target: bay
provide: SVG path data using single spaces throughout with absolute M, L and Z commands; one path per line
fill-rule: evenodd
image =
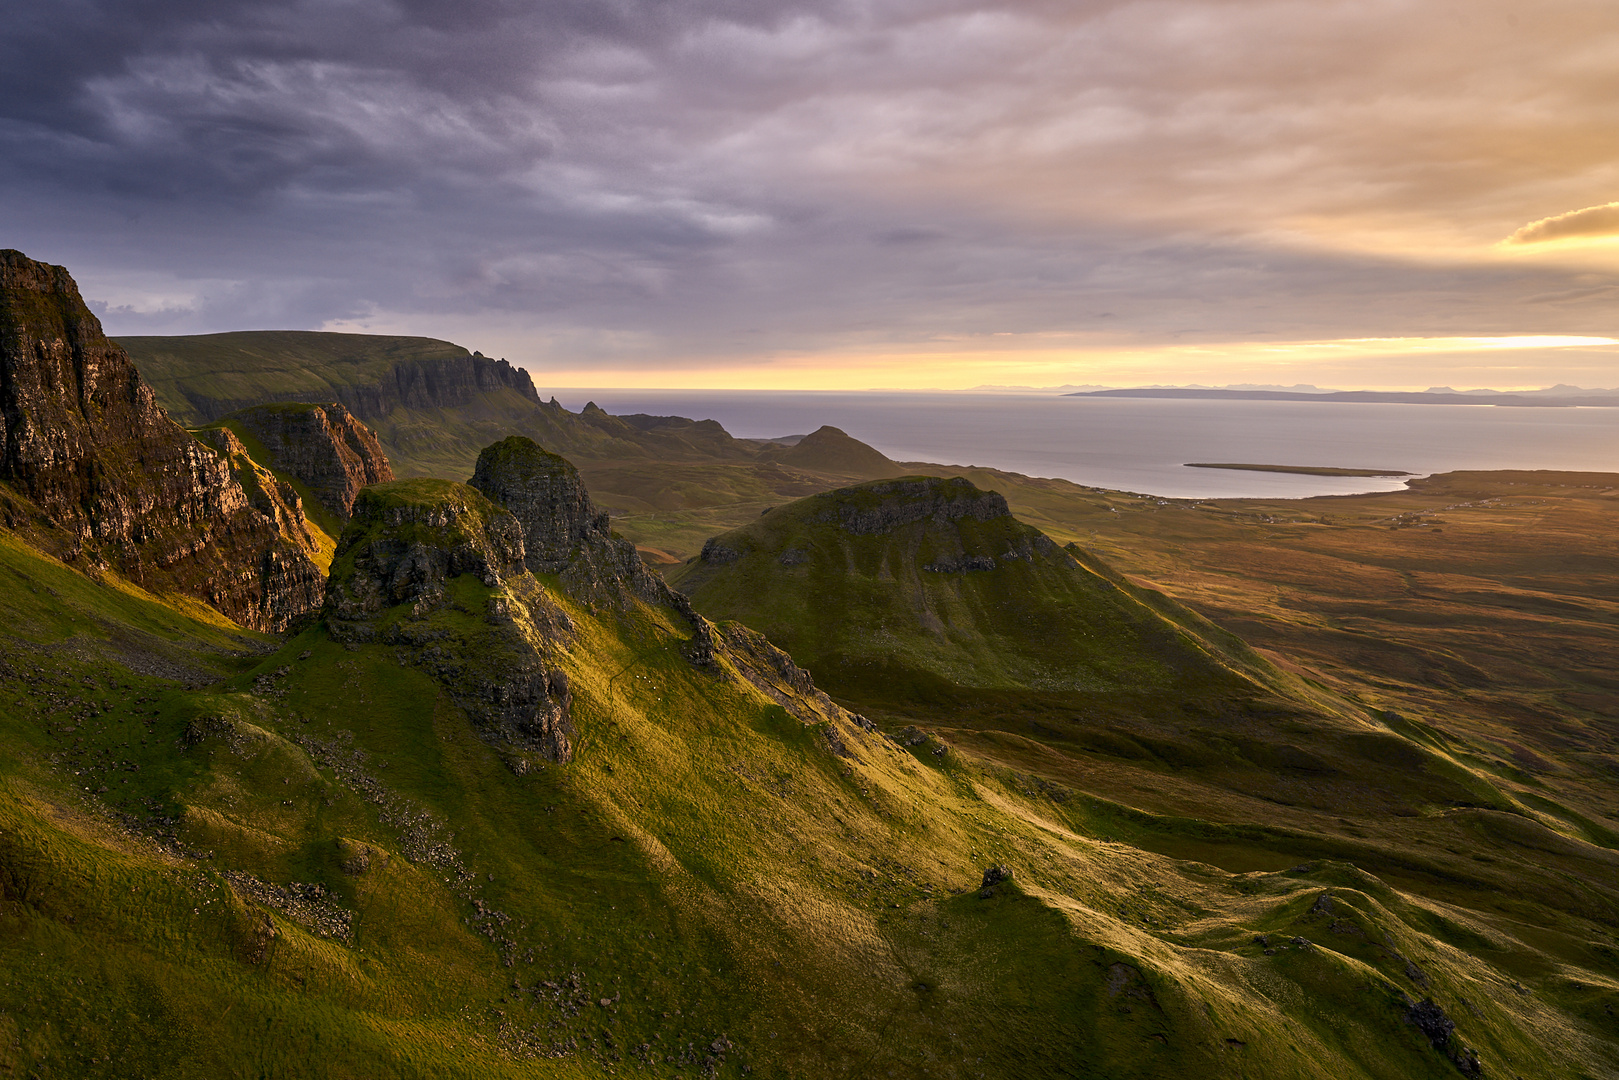
M 1619 409 L 1105 398 L 963 393 L 632 390 L 603 388 L 555 391 L 560 402 L 576 411 L 589 400 L 613 414 L 644 413 L 716 420 L 738 437 L 761 438 L 803 434 L 829 423 L 897 460 L 984 466 L 1100 487 L 1177 498 L 1256 497 L 1281 498 L 1399 489 L 1399 478 L 1323 477 L 1187 468 L 1187 462 L 1227 462 L 1404 470 L 1419 475 L 1465 469 L 1542 469 L 1619 472 Z

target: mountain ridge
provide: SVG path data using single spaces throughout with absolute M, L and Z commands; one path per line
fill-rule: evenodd
M 673 1077 L 1273 1077 L 1327 1080 L 1512 1075 L 1570 1080 L 1619 1076 L 1615 951 L 1619 836 L 1564 777 L 1568 763 L 1610 773 L 1600 716 L 1575 702 L 1535 713 L 1541 757 L 1461 726 L 1487 676 L 1462 662 L 1420 716 L 1387 707 L 1384 690 L 1264 655 L 1099 556 L 1014 520 L 1002 495 L 955 477 L 890 476 L 768 508 L 680 569 L 701 600 L 694 604 L 649 573 L 591 496 L 588 470 L 508 430 L 457 473 L 360 486 L 337 540 L 321 608 L 277 637 L 241 629 L 195 600 L 145 591 L 49 557 L 28 518 L 0 533 L 0 930 L 0 1068 L 44 1076 Z M 662 449 L 694 472 L 744 468 L 787 487 L 825 484 L 829 475 L 759 457 L 713 423 L 584 411 L 572 422 L 644 464 Z M 199 433 L 210 485 L 266 500 L 259 528 L 291 520 L 302 494 L 245 425 L 227 418 Z M 1588 544 L 1563 569 L 1581 575 L 1580 604 L 1514 592 L 1523 636 L 1549 617 L 1606 620 L 1612 560 Z M 1550 478 L 1604 507 L 1612 476 L 1513 474 L 1535 521 L 1519 574 L 1547 572 Z M 1174 521 L 1169 550 L 1209 525 L 1210 511 L 1088 490 L 1096 520 Z M 1466 475 L 1413 484 L 1416 511 L 1504 513 Z M 1283 524 L 1227 523 L 1279 572 L 1337 583 L 1318 563 L 1289 562 Z M 1431 619 L 1425 597 L 1480 588 L 1426 573 L 1423 581 L 1376 579 L 1379 604 Z M 105 424 L 86 445 L 135 458 L 127 483 L 161 480 L 167 459 L 138 460 L 139 436 Z M 1345 544 L 1422 545 L 1443 537 L 1400 518 L 1358 526 Z M 791 647 L 804 640 L 878 669 L 803 663 Z M 860 445 L 823 428 L 829 458 Z M 703 581 L 729 584 L 732 620 Z M 40 516 L 12 486 L 0 483 L 7 505 Z M 463 413 L 447 438 L 475 436 Z
M 0 410 L 4 419 L 4 450 L 0 473 L 63 534 L 63 557 L 109 567 L 143 588 L 177 591 L 207 601 L 244 626 L 279 631 L 317 607 L 322 576 L 302 540 L 302 511 L 291 498 L 257 509 L 221 452 L 208 448 L 168 417 L 125 350 L 105 337 L 65 268 L 35 262 L 16 250 L 0 251 Z M 278 523 L 284 520 L 293 535 L 284 535 Z

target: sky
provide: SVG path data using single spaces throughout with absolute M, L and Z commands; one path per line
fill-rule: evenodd
M 544 386 L 831 388 L 1245 382 L 1360 388 L 1619 386 L 1619 6 L 1594 0 L 1152 0 L 309 0 L 292 4 L 225 0 L 0 0 L 0 244 L 69 268 L 113 335 L 291 328 L 430 335 L 513 360 Z

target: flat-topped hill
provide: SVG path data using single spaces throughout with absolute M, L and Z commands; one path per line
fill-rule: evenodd
M 375 422 L 397 406 L 432 407 L 466 403 L 475 393 L 508 389 L 537 403 L 539 399 L 527 374 L 502 361 L 491 360 L 452 343 L 432 338 L 303 331 L 241 331 L 193 336 L 137 336 L 118 339 L 151 382 L 164 406 L 183 423 L 202 424 L 243 408 L 273 402 L 341 402 L 364 421 Z
M 1233 689 L 1245 681 L 1202 644 L 1112 579 L 1012 516 L 1003 497 L 960 478 L 908 477 L 862 484 L 802 499 L 710 541 L 698 557 L 669 576 L 710 617 L 742 620 L 783 646 L 830 688 L 856 700 L 947 699 L 960 688 L 1130 694 L 1162 692 L 1187 681 Z

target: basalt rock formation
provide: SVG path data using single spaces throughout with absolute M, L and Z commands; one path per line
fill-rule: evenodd
M 512 512 L 523 525 L 527 567 L 536 574 L 559 574 L 567 593 L 587 604 L 623 608 L 635 600 L 672 607 L 691 623 L 695 634 L 689 652 L 694 663 L 707 664 L 712 660 L 713 643 L 711 629 L 686 600 L 646 567 L 632 543 L 611 534 L 608 514 L 595 508 L 577 469 L 565 459 L 520 436 L 511 436 L 486 448 L 480 455 L 470 485 Z
M 320 604 L 322 575 L 300 544 L 282 533 L 274 516 L 255 508 L 224 454 L 211 450 L 169 419 L 123 349 L 107 339 L 65 268 L 37 262 L 14 250 L 0 251 L 0 416 L 5 426 L 0 475 L 69 537 L 62 554 L 95 565 L 111 565 L 134 582 L 159 591 L 174 590 L 205 600 L 243 625 L 276 632 Z
M 227 419 L 238 423 L 266 447 L 272 468 L 297 478 L 309 487 L 321 504 L 341 521 L 347 522 L 356 495 L 366 486 L 396 479 L 375 432 L 355 417 L 343 404 L 293 404 L 259 406 L 232 413 Z
M 378 484 L 361 492 L 335 556 L 324 615 L 333 638 L 351 644 L 378 641 L 397 647 L 401 662 L 420 666 L 438 680 L 471 718 L 481 737 L 508 753 L 508 761 L 520 774 L 529 768 L 531 753 L 553 762 L 569 761 L 572 754 L 571 696 L 566 675 L 556 666 L 558 647 L 570 639 L 573 628 L 569 617 L 525 568 L 523 534 L 517 519 L 467 486 L 433 479 Z M 456 614 L 480 616 L 472 626 Z M 465 583 L 468 574 L 482 589 Z
M 243 489 L 253 507 L 273 521 L 281 534 L 293 542 L 313 559 L 319 555 L 319 542 L 305 512 L 302 498 L 292 485 L 255 460 L 239 438 L 229 428 L 206 428 L 195 433 L 197 438 L 216 452 L 229 466 L 232 476 Z
M 525 563 L 534 574 L 564 573 L 586 547 L 612 544 L 608 514 L 593 506 L 578 470 L 562 456 L 547 451 L 529 439 L 513 435 L 486 448 L 479 456 L 470 485 L 517 516 L 524 526 Z
M 890 533 L 906 525 L 926 521 L 945 523 L 968 519 L 983 522 L 1010 517 L 1010 511 L 1006 499 L 997 492 L 980 490 L 964 478 L 911 477 L 841 490 L 821 498 L 825 504 L 817 509 L 816 521 L 837 522 L 845 531 L 858 536 Z

